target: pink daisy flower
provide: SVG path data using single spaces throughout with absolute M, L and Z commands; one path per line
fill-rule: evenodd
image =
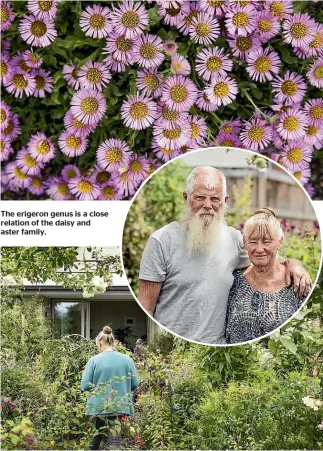
M 133 61 L 138 63 L 141 66 L 147 69 L 157 67 L 163 63 L 165 57 L 162 51 L 162 41 L 160 37 L 150 34 L 146 34 L 139 37 L 135 45 L 133 53 Z
M 11 71 L 12 71 L 12 67 L 10 63 L 10 56 L 8 55 L 1 55 L 0 68 L 0 78 L 1 84 L 2 84 L 6 85 L 10 79 Z
M 97 198 L 100 194 L 100 189 L 98 185 L 94 182 L 92 177 L 86 177 L 83 176 L 72 179 L 68 184 L 68 187 L 72 195 L 74 195 L 77 199 L 81 201 L 88 200 L 93 200 Z
M 278 18 L 272 17 L 269 11 L 265 10 L 257 14 L 255 21 L 256 31 L 262 44 L 267 43 L 270 39 L 279 34 L 280 30 L 280 22 Z
M 323 142 L 323 130 L 322 126 L 316 126 L 312 124 L 311 124 L 307 127 L 305 136 L 303 139 L 305 144 L 307 144 L 313 147 L 316 147 L 318 151 L 322 148 Z
M 21 131 L 19 124 L 19 119 L 17 114 L 11 114 L 9 118 L 8 125 L 3 129 L 2 134 L 2 135 L 7 137 L 11 142 L 13 141 L 20 135 Z
M 222 17 L 223 15 L 227 10 L 228 9 L 227 0 L 200 0 L 200 7 L 202 11 L 208 13 L 212 17 L 216 16 L 218 17 Z
M 315 190 L 313 186 L 309 183 L 306 183 L 304 186 L 305 189 L 311 198 L 313 198 L 315 194 Z
M 181 75 L 172 75 L 174 76 L 169 76 L 163 86 L 162 92 L 161 101 L 164 102 L 169 109 L 180 112 L 187 111 L 193 106 L 196 100 L 197 96 L 197 88 L 193 81 Z
M 178 46 L 176 42 L 172 40 L 166 40 L 165 42 L 164 40 L 163 48 L 164 52 L 169 55 L 173 55 L 176 54 Z
M 71 200 L 72 198 L 69 188 L 67 183 L 63 181 L 61 177 L 51 176 L 44 183 L 45 187 L 45 191 L 48 196 L 54 200 Z
M 276 76 L 272 83 L 273 91 L 275 94 L 275 100 L 276 102 L 288 105 L 293 105 L 302 101 L 305 95 L 307 87 L 302 76 L 294 72 L 287 71 L 283 77 Z
M 145 179 L 147 175 L 149 167 L 145 157 L 136 155 L 132 155 L 129 159 L 128 164 L 127 163 L 128 169 L 127 174 L 129 178 L 133 180 L 135 183 L 139 183 Z
M 240 119 L 234 119 L 236 120 L 231 120 L 222 124 L 222 125 L 220 128 L 220 133 L 227 134 L 237 134 L 239 133 L 241 129 L 242 123 Z
M 28 96 L 32 95 L 36 87 L 36 83 L 35 79 L 31 77 L 20 69 L 15 69 L 11 72 L 5 87 L 8 92 L 12 94 L 16 97 L 22 98 L 24 93 Z
M 27 7 L 27 8 L 31 14 L 38 18 L 47 20 L 54 19 L 57 13 L 57 5 L 58 1 L 56 0 L 45 0 L 47 1 L 39 0 L 28 0 Z
M 157 160 L 153 158 L 149 157 L 147 158 L 145 155 L 148 166 L 148 170 L 147 174 L 146 179 L 152 175 L 160 166 L 161 168 L 161 163 Z
M 313 152 L 311 147 L 305 144 L 302 139 L 297 141 L 293 141 L 284 146 L 281 155 L 280 159 L 280 163 L 287 169 L 293 172 L 301 170 L 308 168 L 311 161 Z
M 11 41 L 4 39 L 2 40 L 1 41 L 1 51 L 3 55 L 10 55 L 11 47 Z
M 112 174 L 112 173 L 101 169 L 98 165 L 96 165 L 89 170 L 87 175 L 91 175 L 93 179 L 100 187 L 105 183 L 113 179 Z
M 213 102 L 212 104 L 209 98 L 204 91 L 198 91 L 198 97 L 197 95 L 196 105 L 200 110 L 209 112 L 213 112 L 217 110 L 218 108 L 219 107 L 215 104 Z
M 74 117 L 84 123 L 92 125 L 98 123 L 103 117 L 106 111 L 107 105 L 104 97 L 101 92 L 96 90 L 90 89 L 81 89 L 74 94 L 71 101 L 71 110 Z
M 297 108 L 289 108 L 287 112 L 281 114 L 277 123 L 276 129 L 282 138 L 288 140 L 296 140 L 303 137 L 306 133 L 306 128 L 308 125 L 308 121 L 305 114 Z
M 107 64 L 96 62 L 89 61 L 82 66 L 78 73 L 78 77 L 81 87 L 84 88 L 97 89 L 95 90 L 101 91 L 108 83 L 111 79 L 111 75 L 106 65 Z
M 158 13 L 163 19 L 164 23 L 171 26 L 175 26 L 183 20 L 185 16 L 190 12 L 189 2 L 176 2 L 176 3 L 165 5 L 167 4 L 158 4 Z
M 134 40 L 118 34 L 114 32 L 108 36 L 107 40 L 107 44 L 104 50 L 105 53 L 112 54 L 118 60 L 124 63 L 132 59 L 132 55 L 135 43 Z
M 190 8 L 189 12 L 184 14 L 182 17 L 178 19 L 176 24 L 175 25 L 184 36 L 190 35 L 189 34 L 189 27 L 194 24 L 193 23 L 193 19 L 198 17 L 201 11 L 200 3 L 198 2 L 189 2 Z M 209 15 L 212 17 L 212 14 Z
M 123 195 L 122 191 L 119 187 L 117 182 L 114 180 L 110 180 L 101 185 L 99 189 L 100 193 L 96 200 L 111 200 L 109 201 L 116 200 L 121 200 Z
M 23 51 L 22 56 L 23 60 L 26 62 L 27 66 L 31 69 L 38 69 L 40 68 L 43 61 L 43 59 L 34 52 L 32 51 L 28 50 L 24 52 Z
M 155 120 L 157 116 L 157 106 L 155 102 L 151 99 L 147 98 L 142 94 L 136 94 L 135 96 L 131 97 L 124 101 L 121 107 L 121 116 L 126 126 L 133 129 L 137 130 L 141 130 L 146 128 L 150 126 Z
M 111 53 L 104 58 L 104 61 L 109 70 L 114 71 L 112 72 L 117 72 L 121 73 L 126 71 L 127 65 L 128 64 L 123 63 L 115 58 Z M 132 60 L 131 59 L 131 64 L 133 64 Z M 130 64 L 129 61 L 126 63 Z
M 315 23 L 316 29 L 313 35 L 313 39 L 309 44 L 304 47 L 304 53 L 306 54 L 306 58 L 313 57 L 322 56 L 323 54 L 323 24 L 319 24 Z
M 307 72 L 307 77 L 311 85 L 316 87 L 319 88 L 323 88 L 323 57 L 316 59 L 315 63 L 310 66 Z
M 25 56 L 25 52 L 18 52 L 18 54 L 11 59 L 10 64 L 12 69 L 19 69 L 21 73 L 26 74 L 24 75 L 31 74 L 32 70 L 32 69 L 27 63 L 24 58 Z
M 17 164 L 17 161 L 12 161 L 14 162 L 9 162 L 5 167 L 5 174 L 7 175 L 9 184 L 13 187 L 23 189 L 27 188 L 30 182 L 27 174 L 21 171 Z
M 323 99 L 319 98 L 309 100 L 307 103 L 305 103 L 303 110 L 310 124 L 312 124 L 319 127 L 319 126 L 323 125 Z
M 160 97 L 162 91 L 161 89 L 163 82 L 163 76 L 157 73 L 157 69 L 149 69 L 151 70 L 139 71 L 137 73 L 136 86 L 142 93 L 142 94 L 156 98 Z
M 315 22 L 308 14 L 296 13 L 295 14 L 286 18 L 283 23 L 283 32 L 282 32 L 285 43 L 290 44 L 294 47 L 301 47 L 310 43 L 313 39 L 316 27 L 315 26 Z
M 157 158 L 165 162 L 169 161 L 176 157 L 180 155 L 181 153 L 179 149 L 172 149 L 164 147 L 159 146 L 153 138 L 152 145 L 152 149 L 155 154 Z
M 255 22 L 257 14 L 256 10 L 251 4 L 244 6 L 235 6 L 230 9 L 226 14 L 225 24 L 229 34 L 233 36 L 235 35 L 242 36 L 246 36 L 254 32 L 256 27 Z
M 32 15 L 25 15 L 21 21 L 19 27 L 20 34 L 22 39 L 29 44 L 33 46 L 40 47 L 46 47 L 50 45 L 54 41 L 57 36 L 57 32 L 54 26 L 54 23 L 50 20 L 37 18 Z
M 61 172 L 61 177 L 63 181 L 67 183 L 71 180 L 77 177 L 81 177 L 81 173 L 77 166 L 73 164 L 68 164 L 66 165 L 65 165 Z
M 2 33 L 6 31 L 11 25 L 15 17 L 15 15 L 9 1 L 1 1 L 0 3 L 1 31 Z
M 47 91 L 49 93 L 53 91 L 53 79 L 51 76 L 50 72 L 48 72 L 43 69 L 38 69 L 33 72 L 32 75 L 34 78 L 36 83 L 35 90 L 32 95 L 35 97 L 45 98 Z
M 39 175 L 41 171 L 45 166 L 45 164 L 40 161 L 38 161 L 30 155 L 30 151 L 26 148 L 22 147 L 18 152 L 16 158 L 17 165 L 21 170 L 21 171 L 30 176 L 37 175 Z
M 269 81 L 273 79 L 273 75 L 277 75 L 278 74 L 281 61 L 277 52 L 271 51 L 267 48 L 261 48 L 256 50 L 249 54 L 247 58 L 248 68 L 247 66 L 247 71 L 249 75 L 253 80 L 263 82 Z
M 117 8 L 113 7 L 113 11 L 111 17 L 113 28 L 117 34 L 122 35 L 128 38 L 132 39 L 138 36 L 143 34 L 145 29 L 149 23 L 149 16 L 147 11 L 143 5 L 140 5 L 140 2 L 136 3 L 135 5 L 133 1 L 126 1 Z
M 82 13 L 80 17 L 80 27 L 85 34 L 85 35 L 96 39 L 100 39 L 108 36 L 112 30 L 112 26 L 109 19 L 111 12 L 109 8 L 94 4 L 93 7 L 89 6 Z
M 157 125 L 153 127 L 153 135 L 157 144 L 161 147 L 163 147 L 174 150 L 174 149 L 178 149 L 182 146 L 187 145 L 191 137 L 191 129 L 189 123 L 184 123 L 179 126 L 171 128 L 170 129 Z
M 196 71 L 201 77 L 207 81 L 209 81 L 213 76 L 218 75 L 224 76 L 232 70 L 233 65 L 233 61 L 224 54 L 224 50 L 217 47 L 212 47 L 214 48 L 204 49 L 197 54 L 196 63 Z
M 77 136 L 69 131 L 65 131 L 58 137 L 58 145 L 61 151 L 66 155 L 70 157 L 75 157 L 84 154 L 87 148 L 88 144 L 88 139 L 83 136 Z
M 27 188 L 29 192 L 37 196 L 41 195 L 43 194 L 45 190 L 45 186 L 42 179 L 39 175 L 34 175 L 36 176 L 31 176 L 29 180 L 29 184 Z
M 253 118 L 249 121 L 245 121 L 240 134 L 240 138 L 243 145 L 248 149 L 255 151 L 262 151 L 269 145 L 271 141 L 273 136 L 272 127 L 267 125 L 265 121 L 259 118 Z
M 72 112 L 69 110 L 65 113 L 64 120 L 64 124 L 67 131 L 76 136 L 87 137 L 90 133 L 94 131 L 97 125 L 93 125 L 85 124 L 74 117 Z
M 42 163 L 47 163 L 55 157 L 55 148 L 53 143 L 49 137 L 48 139 L 44 133 L 37 132 L 36 134 L 32 135 L 28 143 L 27 147 L 29 151 L 31 157 Z
M 78 90 L 80 87 L 79 75 L 77 69 L 78 68 L 74 65 L 64 65 L 63 68 L 63 78 L 66 80 L 67 84 L 76 90 Z
M 311 170 L 310 168 L 306 168 L 304 169 L 295 171 L 291 174 L 298 180 L 303 186 L 306 182 L 307 183 L 311 176 Z
M 189 75 L 191 71 L 191 67 L 190 64 L 186 58 L 180 55 L 173 55 L 171 59 L 171 68 L 174 73 L 178 75 L 180 74 L 186 76 L 184 75 Z
M 196 117 L 198 116 L 192 115 L 194 116 L 189 116 L 188 120 L 190 127 L 190 139 L 188 143 L 189 148 L 194 148 L 201 145 L 205 143 L 205 139 L 207 136 L 207 127 L 205 119 L 201 118 Z
M 219 37 L 220 33 L 220 29 L 219 24 L 217 19 L 213 19 L 206 14 L 201 13 L 197 18 L 193 18 L 192 24 L 189 28 L 189 34 L 192 40 L 197 43 L 206 45 L 211 44 Z
M 157 116 L 156 125 L 160 125 L 162 127 L 168 128 L 172 128 L 178 126 L 179 126 L 184 122 L 186 122 L 188 117 L 188 113 L 184 112 L 182 112 L 174 111 L 168 108 L 164 102 L 159 102 L 157 106 Z
M 269 11 L 271 17 L 279 19 L 280 21 L 283 19 L 287 19 L 293 12 L 293 1 L 291 0 L 266 0 L 263 4 L 265 9 Z
M 246 36 L 239 36 L 227 39 L 233 55 L 242 59 L 246 60 L 249 54 L 258 49 L 261 44 L 260 39 L 256 34 Z
M 239 148 L 243 147 L 242 143 L 238 137 L 232 133 L 219 133 L 216 138 L 216 140 L 214 144 L 214 146 L 228 147 L 234 147 Z
M 205 88 L 205 95 L 209 98 L 210 102 L 214 104 L 218 107 L 222 105 L 227 105 L 231 103 L 235 99 L 238 92 L 236 81 L 227 76 L 216 76 L 211 80 L 211 84 Z
M 8 126 L 10 117 L 11 117 L 11 111 L 9 107 L 5 101 L 1 101 L 0 112 L 0 123 L 1 131 L 2 131 Z
M 108 139 L 100 144 L 99 148 L 97 149 L 97 153 L 96 160 L 99 168 L 110 171 L 115 171 L 124 167 L 127 166 L 130 157 L 132 153 L 129 147 L 126 142 L 118 139 Z
M 13 150 L 10 139 L 1 133 L 0 144 L 0 161 L 5 161 L 9 159 L 9 157 L 13 152 Z
M 141 182 L 137 182 L 132 179 L 129 175 L 128 170 L 127 170 L 115 175 L 117 176 L 114 179 L 115 182 L 124 196 L 131 199 L 132 197 L 136 192 Z

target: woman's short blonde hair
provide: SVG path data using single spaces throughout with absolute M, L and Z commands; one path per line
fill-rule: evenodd
M 284 233 L 281 227 L 280 223 L 276 217 L 275 212 L 270 208 L 263 208 L 256 211 L 253 216 L 250 217 L 245 224 L 243 231 L 243 235 L 244 239 L 248 238 L 252 236 L 255 238 L 261 237 L 263 239 L 268 236 L 272 239 L 276 238 L 277 239 L 282 240 L 284 236 Z

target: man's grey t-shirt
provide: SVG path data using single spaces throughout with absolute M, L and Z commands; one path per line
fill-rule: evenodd
M 185 228 L 177 221 L 171 223 L 156 231 L 151 235 L 145 247 L 141 262 L 139 278 L 145 280 L 157 282 L 163 282 L 156 306 L 154 318 L 165 327 L 183 337 L 204 343 L 225 343 L 225 329 L 228 298 L 230 289 L 233 283 L 233 270 L 248 267 L 249 261 L 246 252 L 243 248 L 243 242 L 241 233 L 232 227 L 224 226 L 218 243 L 214 252 L 204 254 L 197 252 L 190 253 L 187 246 L 187 240 Z

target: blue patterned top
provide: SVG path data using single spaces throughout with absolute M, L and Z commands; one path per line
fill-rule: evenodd
M 301 296 L 297 293 L 295 294 L 292 286 L 286 286 L 282 288 L 277 292 L 259 292 L 252 287 L 243 275 L 244 270 L 237 270 L 233 272 L 234 278 L 234 283 L 230 291 L 227 314 L 226 337 L 227 343 L 239 343 L 260 337 L 269 333 L 280 326 L 292 316 L 299 308 L 306 298 Z

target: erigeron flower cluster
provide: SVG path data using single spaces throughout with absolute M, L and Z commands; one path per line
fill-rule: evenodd
M 36 196 L 46 196 L 53 199 L 112 200 L 132 197 L 142 182 L 164 162 L 193 149 L 210 146 L 239 147 L 262 153 L 276 161 L 292 173 L 313 196 L 314 190 L 310 183 L 311 172 L 310 165 L 314 151 L 321 149 L 323 140 L 323 100 L 319 91 L 323 86 L 323 26 L 306 12 L 296 12 L 291 0 L 250 1 L 246 0 L 160 0 L 145 2 L 128 1 L 85 5 L 78 24 L 85 36 L 105 43 L 101 56 L 80 65 L 78 61 L 71 61 L 61 67 L 66 83 L 73 91 L 68 109 L 63 120 L 65 129 L 56 140 L 36 128 L 26 147 L 13 151 L 12 143 L 19 134 L 19 119 L 4 100 L 1 105 L 1 158 L 4 162 L 2 182 L 4 191 L 19 192 L 26 190 Z M 47 49 L 56 38 L 55 20 L 59 7 L 58 0 L 27 0 L 28 13 L 19 21 L 20 36 L 31 48 L 15 56 L 11 55 L 8 41 L 3 41 L 1 67 L 2 84 L 12 96 L 49 96 L 53 88 L 53 77 L 41 67 L 42 59 L 38 48 Z M 79 157 L 91 151 L 91 135 L 109 113 L 109 99 L 105 95 L 106 87 L 124 73 L 135 79 L 136 92 L 131 92 L 121 98 L 119 113 L 127 132 L 124 139 L 106 136 L 95 151 L 95 161 L 85 167 L 79 166 Z M 164 39 L 151 32 L 151 12 L 155 9 L 164 29 L 177 31 L 178 40 Z M 3 32 L 10 28 L 15 16 L 9 2 L 1 2 L 1 20 Z M 279 51 L 287 45 L 300 61 L 299 71 L 291 71 Z M 248 119 L 235 118 L 223 120 L 236 105 L 252 107 L 253 113 Z M 143 150 L 129 144 L 129 138 L 143 131 L 147 134 L 147 147 Z M 269 86 L 271 91 L 266 104 L 256 102 L 252 95 L 252 86 L 260 91 Z M 51 170 L 55 156 L 59 151 L 71 160 L 58 170 Z M 188 40 L 188 46 L 180 45 Z

